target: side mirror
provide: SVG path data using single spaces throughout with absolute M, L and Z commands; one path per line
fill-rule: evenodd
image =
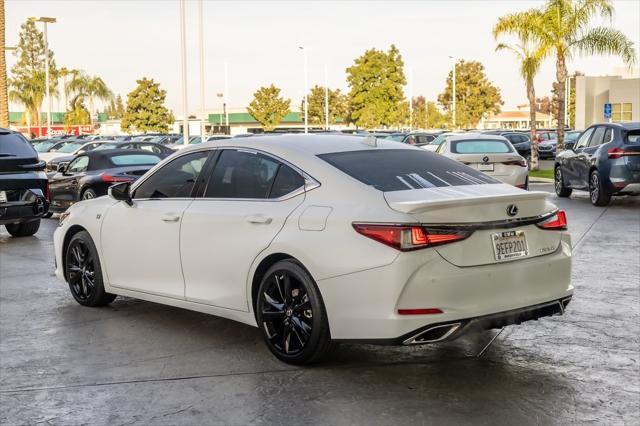
M 119 201 L 124 201 L 127 205 L 132 206 L 133 204 L 130 194 L 130 188 L 131 182 L 123 182 L 111 186 L 108 190 L 108 195 L 112 198 Z
M 63 163 L 59 163 L 57 168 L 57 172 L 60 173 L 64 174 L 66 172 L 67 168 L 67 164 Z

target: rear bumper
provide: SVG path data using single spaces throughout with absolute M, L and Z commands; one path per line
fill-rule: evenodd
M 403 253 L 391 265 L 317 281 L 328 315 L 332 338 L 338 340 L 360 340 L 376 342 L 402 343 L 409 337 L 434 325 L 459 323 L 459 332 L 469 330 L 470 320 L 563 300 L 572 296 L 573 290 L 571 283 L 571 244 L 569 234 L 563 233 L 560 243 L 555 251 L 545 255 L 496 264 L 464 267 L 458 267 L 444 259 L 437 251 L 429 249 Z M 423 309 L 438 308 L 442 313 L 418 315 L 400 315 L 397 309 Z
M 28 190 L 21 196 L 22 200 L 11 201 L 4 203 L 0 203 L 0 225 L 21 223 L 39 219 L 47 213 L 49 208 L 49 204 L 44 197 L 39 189 L 35 190 Z

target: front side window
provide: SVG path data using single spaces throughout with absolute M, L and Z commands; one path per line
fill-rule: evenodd
M 69 164 L 68 173 L 72 174 L 75 173 L 79 173 L 84 172 L 87 170 L 89 162 L 89 157 L 87 156 L 82 156 L 77 158 Z
M 198 177 L 204 165 L 209 154 L 209 151 L 201 151 L 181 156 L 163 166 L 136 188 L 133 198 L 138 199 L 179 198 L 188 198 L 190 197 Z
M 576 144 L 575 148 L 578 149 L 586 147 L 589 140 L 595 128 L 589 128 L 581 135 Z
M 205 198 L 226 198 L 259 199 L 269 198 L 273 183 L 281 163 L 274 159 L 255 152 L 228 149 L 222 151 L 217 161 L 206 188 Z

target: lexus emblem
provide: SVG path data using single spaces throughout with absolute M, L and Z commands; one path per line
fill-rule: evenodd
M 513 216 L 517 215 L 518 211 L 518 207 L 514 204 L 512 204 L 508 206 L 506 211 L 509 216 Z
M 482 159 L 482 160 L 484 163 L 488 163 L 489 162 L 489 158 L 488 156 L 484 156 Z

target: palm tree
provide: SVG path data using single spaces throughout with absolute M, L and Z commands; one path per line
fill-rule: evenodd
M 8 95 L 8 88 L 6 68 L 5 45 L 5 21 L 4 0 L 0 0 L 0 127 L 9 127 Z
M 544 52 L 537 46 L 534 46 L 529 36 L 521 38 L 520 44 L 512 46 L 502 43 L 498 44 L 495 51 L 504 50 L 509 50 L 515 54 L 520 63 L 520 73 L 525 82 L 530 111 L 530 127 L 532 147 L 531 152 L 531 170 L 538 170 L 539 166 L 538 161 L 536 127 L 536 111 L 537 107 L 534 83 L 534 79 L 539 70 L 542 58 Z
M 598 14 L 606 18 L 612 18 L 614 10 L 611 0 L 549 0 L 542 8 L 508 15 L 501 18 L 494 29 L 494 35 L 509 34 L 519 36 L 529 33 L 539 44 L 544 56 L 555 55 L 556 63 L 556 81 L 554 89 L 558 107 L 557 117 L 558 137 L 557 149 L 562 151 L 564 144 L 564 132 L 565 86 L 567 75 L 567 62 L 576 54 L 591 55 L 595 54 L 620 56 L 629 67 L 636 62 L 636 55 L 632 41 L 621 31 L 608 27 L 591 27 L 590 22 Z
M 82 72 L 73 73 L 73 79 L 67 84 L 65 89 L 67 96 L 71 94 L 85 96 L 89 99 L 89 109 L 92 116 L 95 114 L 94 104 L 94 100 L 110 101 L 114 98 L 113 94 L 104 81 L 99 76 L 90 76 Z

